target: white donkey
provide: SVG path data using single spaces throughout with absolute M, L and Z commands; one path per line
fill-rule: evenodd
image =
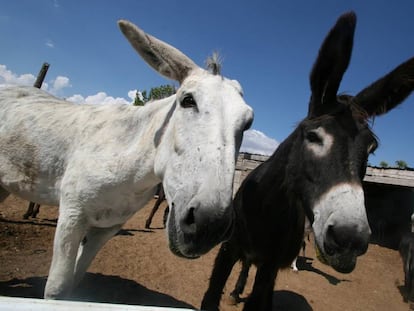
M 162 75 L 180 82 L 181 86 L 173 96 L 139 107 L 124 105 L 78 105 L 61 100 L 33 87 L 11 87 L 0 90 L 0 201 L 10 193 L 41 204 L 59 205 L 59 218 L 55 235 L 52 261 L 45 291 L 45 298 L 64 298 L 80 280 L 98 251 L 122 226 L 126 221 L 152 198 L 158 183 L 162 181 L 170 208 L 167 228 L 170 250 L 177 255 L 188 258 L 200 256 L 228 237 L 232 229 L 233 211 L 231 206 L 235 161 L 245 129 L 252 123 L 253 111 L 244 101 L 239 83 L 202 69 L 177 49 L 145 33 L 130 22 L 121 20 L 119 25 L 122 32 L 145 61 Z

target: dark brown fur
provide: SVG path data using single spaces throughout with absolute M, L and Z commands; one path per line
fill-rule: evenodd
M 234 233 L 228 241 L 223 243 L 216 258 L 208 289 L 201 304 L 201 310 L 218 311 L 223 289 L 234 265 L 239 260 L 256 265 L 257 271 L 252 292 L 244 305 L 244 311 L 272 311 L 273 289 L 278 270 L 289 266 L 299 252 L 303 239 L 305 214 L 313 223 L 314 217 L 312 208 L 321 196 L 335 185 L 344 183 L 362 186 L 368 156 L 376 147 L 376 139 L 368 124 L 368 118 L 385 113 L 401 103 L 414 89 L 414 58 L 412 58 L 355 96 L 337 95 L 338 88 L 351 56 L 356 15 L 352 12 L 341 16 L 324 41 L 311 73 L 310 81 L 312 93 L 308 109 L 308 115 L 279 147 L 269 159 L 251 172 L 243 182 L 234 199 L 236 217 Z M 352 227 L 342 228 L 336 232 L 327 232 L 326 244 L 332 252 L 344 253 L 350 249 L 358 255 L 362 255 L 368 247 L 369 232 L 362 238 L 356 235 Z M 328 156 L 316 157 L 306 147 L 312 144 L 323 143 L 315 133 L 316 128 L 322 128 L 335 139 Z M 354 266 L 342 267 L 340 261 L 334 268 L 341 272 L 350 272 Z

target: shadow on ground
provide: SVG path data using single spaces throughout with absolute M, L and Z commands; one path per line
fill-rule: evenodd
M 314 267 L 313 268 L 312 261 L 313 263 L 313 258 L 298 256 L 297 259 L 297 266 L 299 270 L 303 270 L 313 272 L 322 276 L 332 285 L 336 285 L 342 282 L 350 282 L 349 280 L 345 279 L 339 279 Z
M 113 303 L 137 305 L 158 306 L 165 307 L 190 308 L 195 309 L 194 307 L 182 301 L 178 300 L 173 297 L 147 288 L 131 280 L 125 279 L 118 276 L 111 276 L 93 273 L 87 273 L 83 280 L 70 297 L 69 300 L 81 301 Z M 14 279 L 7 281 L 0 282 L 0 295 L 16 297 L 37 298 L 42 298 L 44 289 L 46 282 L 46 277 L 32 277 L 24 279 Z
M 307 301 L 304 296 L 291 291 L 284 290 L 280 290 L 273 293 L 273 302 L 272 311 L 311 311 L 313 310 L 311 306 Z

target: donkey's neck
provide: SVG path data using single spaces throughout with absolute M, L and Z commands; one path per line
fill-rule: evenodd
M 136 158 L 144 161 L 147 168 L 148 174 L 154 174 L 155 158 L 167 127 L 169 126 L 171 117 L 173 114 L 175 106 L 175 95 L 174 95 L 167 98 L 149 102 L 144 106 L 136 108 L 131 116 L 130 115 L 132 125 L 135 126 L 134 132 L 129 152 L 135 153 Z M 161 180 L 157 180 L 158 183 Z

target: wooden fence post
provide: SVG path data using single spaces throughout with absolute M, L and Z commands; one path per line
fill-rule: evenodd
M 49 63 L 45 62 L 42 66 L 40 71 L 39 72 L 36 80 L 33 86 L 37 88 L 41 88 L 43 82 L 47 73 L 49 66 L 50 66 Z
M 48 64 L 50 63 L 44 62 L 38 74 L 35 82 L 33 86 L 40 89 L 42 85 L 50 65 Z M 30 202 L 27 211 L 23 217 L 26 219 L 30 217 L 36 217 L 37 213 L 39 212 L 40 204 L 38 204 L 34 202 Z

